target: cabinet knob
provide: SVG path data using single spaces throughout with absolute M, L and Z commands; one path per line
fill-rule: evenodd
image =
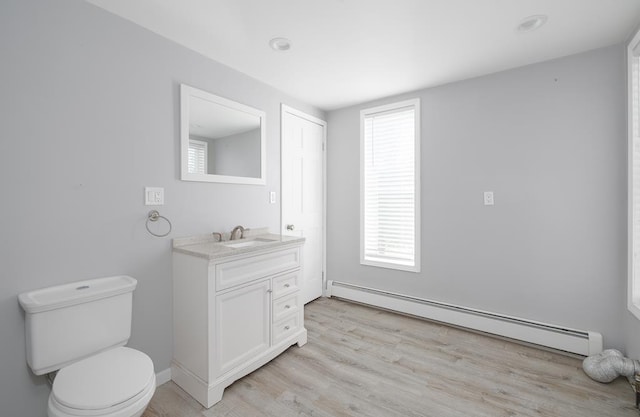
M 284 330 L 289 330 L 290 328 L 290 326 L 286 326 L 285 325 Z
M 284 285 L 285 288 L 289 288 L 290 286 L 291 285 L 287 283 L 285 284 Z
M 272 293 L 272 291 L 273 290 L 269 289 L 268 288 L 267 293 Z
M 290 305 L 285 305 L 285 309 L 290 309 L 291 308 Z
M 286 230 L 291 231 L 293 231 L 295 227 L 293 224 L 287 224 L 286 226 Z

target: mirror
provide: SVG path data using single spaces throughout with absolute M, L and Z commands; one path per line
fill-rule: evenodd
M 261 111 L 225 98 L 182 84 L 181 89 L 181 180 L 264 185 L 266 176 L 266 154 L 265 113 Z

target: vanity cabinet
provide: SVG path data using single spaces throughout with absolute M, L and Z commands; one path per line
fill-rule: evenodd
M 304 345 L 307 339 L 299 286 L 301 271 L 301 246 L 304 241 L 288 239 L 280 244 L 235 251 L 199 250 L 190 251 L 188 246 L 173 247 L 173 301 L 174 357 L 172 363 L 172 380 L 207 408 L 220 401 L 225 387 L 271 360 L 294 344 Z

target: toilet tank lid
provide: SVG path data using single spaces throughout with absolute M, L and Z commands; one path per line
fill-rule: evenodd
M 125 275 L 121 275 L 81 281 L 40 289 L 23 293 L 18 296 L 19 302 L 23 309 L 28 313 L 37 313 L 70 306 L 117 295 L 133 291 L 136 287 L 137 283 L 136 279 Z

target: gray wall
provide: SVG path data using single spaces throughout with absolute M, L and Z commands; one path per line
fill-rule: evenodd
M 215 139 L 210 141 L 210 157 L 213 162 L 216 174 L 246 177 L 260 177 L 261 168 L 260 149 L 260 134 L 261 130 L 259 128 L 253 130 L 225 137 Z
M 133 334 L 129 345 L 149 353 L 158 371 L 168 369 L 172 353 L 171 264 L 171 238 L 220 230 L 228 231 L 237 224 L 253 227 L 266 226 L 279 231 L 279 204 L 269 205 L 269 191 L 279 191 L 279 117 L 281 101 L 322 118 L 322 113 L 246 76 L 188 50 L 80 0 L 3 0 L 0 4 L 0 182 L 1 198 L 0 238 L 0 413 L 4 416 L 44 416 L 49 389 L 43 378 L 31 376 L 25 361 L 24 318 L 16 298 L 23 291 L 88 278 L 128 273 L 139 280 L 134 297 Z M 192 85 L 265 111 L 267 115 L 268 155 L 267 186 L 250 186 L 179 181 L 179 83 Z M 158 209 L 173 222 L 173 232 L 168 238 L 155 238 L 146 232 L 144 223 L 150 207 L 143 206 L 143 186 L 164 186 L 166 205 Z
M 574 56 L 329 112 L 328 117 L 328 279 L 342 281 L 554 324 L 602 332 L 607 346 L 625 348 L 622 318 L 626 308 L 626 181 L 625 62 L 622 44 Z M 363 108 L 413 97 L 421 98 L 422 126 L 421 141 L 422 271 L 418 274 L 359 265 L 359 111 Z M 496 206 L 483 206 L 483 191 L 494 191 Z

